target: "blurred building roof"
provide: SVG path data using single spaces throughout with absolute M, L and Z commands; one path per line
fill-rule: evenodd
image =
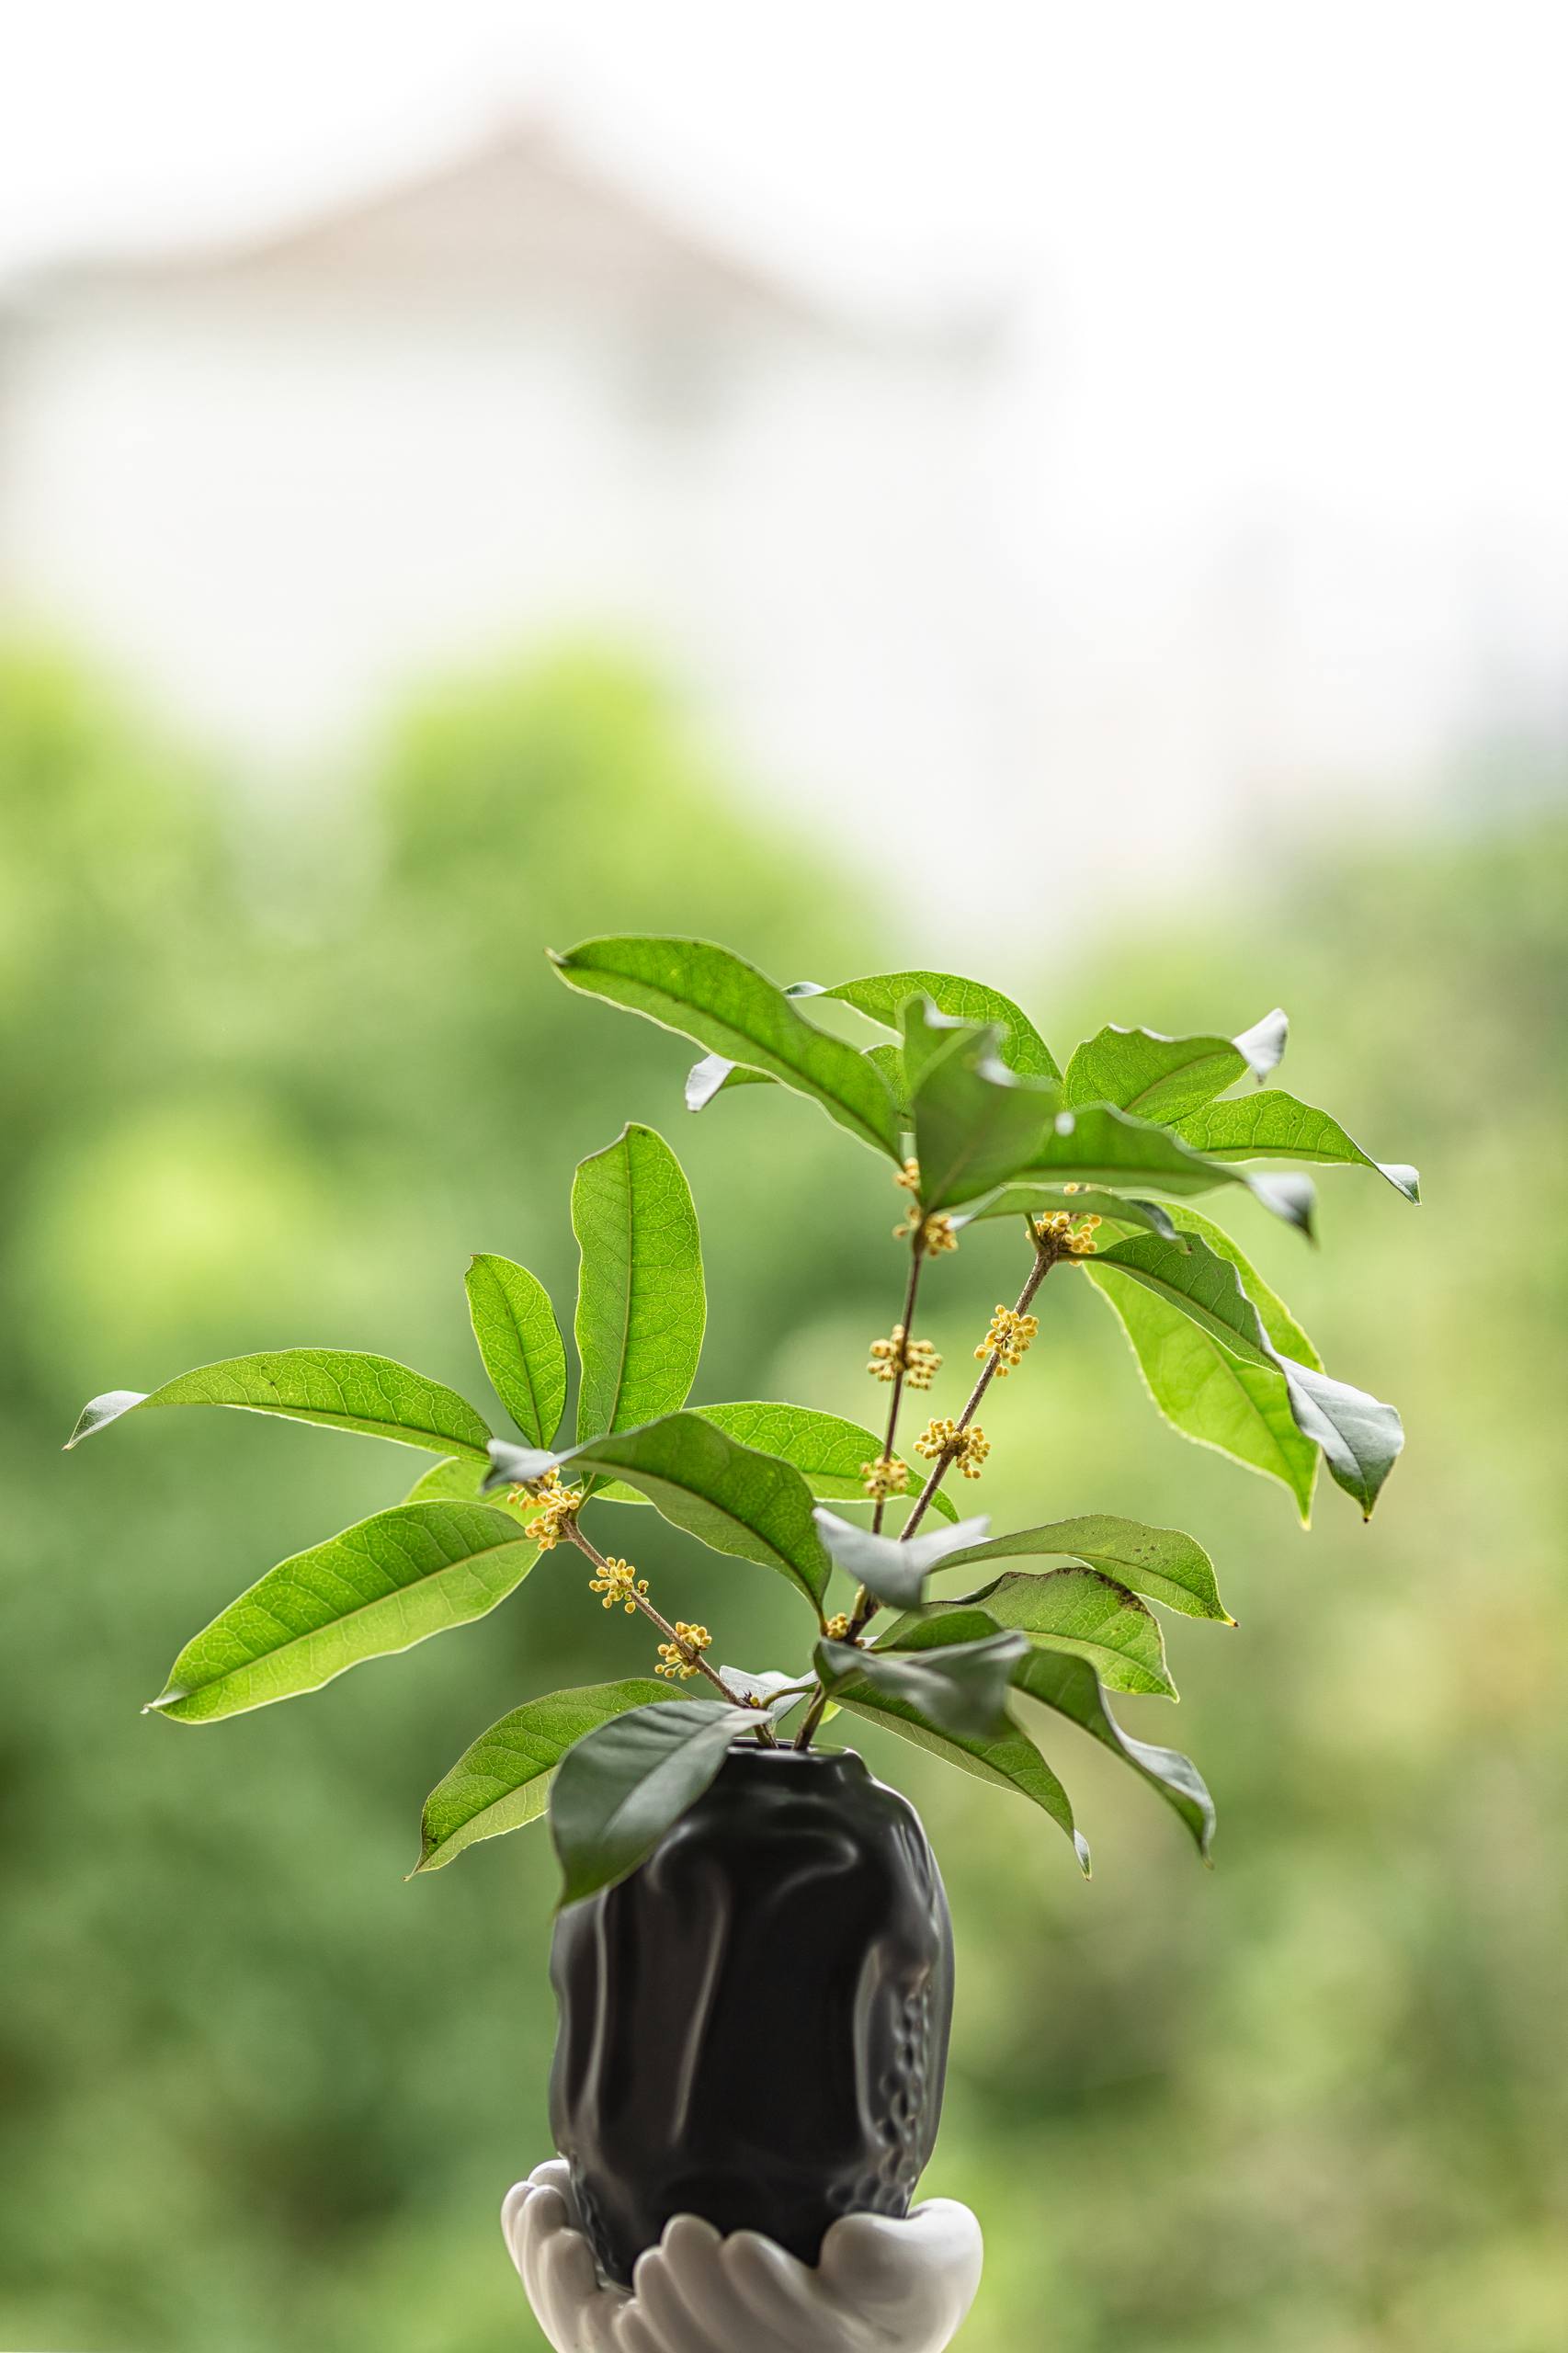
M 559 290 L 578 304 L 597 296 L 607 308 L 774 318 L 837 336 L 856 335 L 856 324 L 779 271 L 686 219 L 620 172 L 590 157 L 547 118 L 510 119 L 488 138 L 446 159 L 354 195 L 324 201 L 289 222 L 215 243 L 72 263 L 40 275 L 15 300 L 20 317 L 53 294 L 213 290 L 225 283 L 256 291 L 309 285 L 327 300 L 338 289 L 363 301 L 379 289 L 398 304 L 467 301 L 486 289 L 528 303 Z

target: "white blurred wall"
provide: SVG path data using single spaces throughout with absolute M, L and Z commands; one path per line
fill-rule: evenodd
M 1260 11 L 1247 0 L 1133 0 L 1107 12 L 979 0 L 960 18 L 933 6 L 610 0 L 454 0 L 439 14 L 397 0 L 277 0 L 265 17 L 218 20 L 189 0 L 150 0 L 132 23 L 102 0 L 68 0 L 28 26 L 0 87 L 0 260 L 15 267 L 0 350 L 0 598 L 9 615 L 53 620 L 266 770 L 331 754 L 412 674 L 576 631 L 622 632 L 666 665 L 735 776 L 764 798 L 823 817 L 910 895 L 931 936 L 974 937 L 995 914 L 1033 919 L 1029 953 L 1074 931 L 1088 906 L 1290 857 L 1297 840 L 1562 791 L 1568 768 L 1568 338 L 1557 293 L 1568 159 L 1557 125 L 1568 22 L 1523 0 L 1331 0 Z M 495 106 L 544 93 L 567 131 L 553 198 L 539 153 L 471 136 Z M 24 261 L 141 244 L 140 264 L 19 275 Z M 952 853 L 980 825 L 1002 847 L 979 862 Z

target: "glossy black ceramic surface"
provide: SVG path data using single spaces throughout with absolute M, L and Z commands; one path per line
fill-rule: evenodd
M 937 2138 L 953 1994 L 949 1913 L 934 1858 L 913 1807 L 872 1778 L 858 1755 L 735 1747 L 711 1788 L 626 1881 L 561 1914 L 551 1964 L 561 2019 L 551 2088 L 551 2125 L 603 2272 L 622 2282 L 673 2215 L 693 2211 L 724 2231 L 756 2229 L 811 2263 L 830 2222 L 852 2211 L 903 2215 Z

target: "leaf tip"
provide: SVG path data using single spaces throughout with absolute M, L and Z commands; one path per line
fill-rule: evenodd
M 1074 1830 L 1073 1836 L 1074 1849 L 1084 1879 L 1088 1881 L 1093 1876 L 1091 1853 L 1088 1844 L 1080 1832 Z

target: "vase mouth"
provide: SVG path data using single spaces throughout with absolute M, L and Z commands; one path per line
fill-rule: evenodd
M 830 1750 L 814 1748 L 802 1752 L 783 1741 L 775 1747 L 737 1745 L 727 1750 L 724 1769 L 816 1772 L 830 1770 L 865 1774 L 869 1771 L 861 1756 L 853 1749 Z

